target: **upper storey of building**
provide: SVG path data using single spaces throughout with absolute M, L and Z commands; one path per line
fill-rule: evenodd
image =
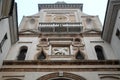
M 74 3 L 68 4 L 64 2 L 57 2 L 54 4 L 38 4 L 38 8 L 40 12 L 41 9 L 80 9 L 82 12 L 83 6 L 83 4 L 72 4 Z
M 99 20 L 98 16 L 96 16 L 88 15 L 82 12 L 83 4 L 68 4 L 64 2 L 58 2 L 54 4 L 40 4 L 38 5 L 39 11 L 37 14 L 30 16 L 24 16 L 20 25 L 19 30 L 20 28 L 20 33 L 27 31 L 25 30 L 29 31 L 31 30 L 32 32 L 39 33 L 43 33 L 41 34 L 46 33 L 44 34 L 48 33 L 50 34 L 50 33 L 54 34 L 58 33 L 67 34 L 65 33 L 70 34 L 68 33 L 76 34 L 93 31 L 94 32 L 101 32 L 102 26 Z

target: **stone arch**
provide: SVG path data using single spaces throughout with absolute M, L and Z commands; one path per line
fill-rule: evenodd
M 86 80 L 86 79 L 78 75 L 72 73 L 62 72 L 64 73 L 57 72 L 55 73 L 53 73 L 45 75 L 37 79 L 38 80 L 53 80 L 57 79 L 55 80 L 59 79 L 57 80 L 61 79 L 66 80 L 64 79 L 69 80 Z
M 21 46 L 19 50 L 19 53 L 17 57 L 17 60 L 25 60 L 27 51 L 28 51 L 28 47 L 26 46 Z
M 103 76 L 99 78 L 102 80 L 120 80 L 120 78 L 115 76 Z

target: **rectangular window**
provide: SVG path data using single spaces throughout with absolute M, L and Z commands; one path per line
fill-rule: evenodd
M 118 29 L 117 28 L 116 35 L 120 40 L 120 30 Z
M 0 50 L 2 53 L 2 47 L 4 44 L 4 43 L 7 39 L 7 32 L 0 43 Z

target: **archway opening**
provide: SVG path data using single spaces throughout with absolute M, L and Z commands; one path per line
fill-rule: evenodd
M 103 51 L 103 47 L 99 45 L 98 45 L 94 47 L 96 48 L 95 49 L 98 60 L 105 60 L 104 52 Z
M 61 73 L 57 72 L 56 73 L 52 73 L 42 76 L 36 80 L 87 80 L 81 76 L 71 73 L 69 73 L 63 72 L 61 76 Z
M 17 60 L 25 60 L 26 55 L 28 48 L 27 46 L 22 46 L 20 49 L 19 55 L 17 56 Z

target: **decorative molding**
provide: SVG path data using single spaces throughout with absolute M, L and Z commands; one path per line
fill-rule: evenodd
M 102 68 L 2 68 L 1 67 L 0 72 L 49 72 L 49 71 L 53 72 L 56 71 L 54 72 L 59 71 L 64 71 L 77 72 L 83 71 L 86 72 L 101 71 L 120 71 L 120 68 L 116 67 L 118 68 L 114 67 L 115 68 L 108 68 L 110 67 L 106 68 L 100 67 Z
M 67 9 L 80 9 L 82 12 L 83 4 L 66 4 L 62 3 L 60 4 L 38 4 L 38 8 L 40 12 L 41 9 L 64 9 L 62 8 Z
M 6 60 L 3 62 L 3 65 L 34 65 L 32 64 L 37 65 L 57 65 L 61 64 L 66 65 L 64 64 L 69 65 L 120 65 L 120 61 L 118 60 L 69 60 L 71 61 L 67 60 L 57 60 L 59 61 L 53 60 L 44 60 L 40 61 L 36 60 L 28 60 L 22 61 L 8 60 L 10 61 Z
M 83 47 L 84 49 L 85 44 L 81 42 L 72 42 L 72 46 L 77 47 Z
M 0 72 L 41 72 L 56 71 L 69 71 L 73 72 L 76 71 L 74 72 L 85 71 L 91 71 L 89 72 L 94 71 L 120 71 L 120 66 L 119 68 L 120 62 L 119 60 L 73 60 L 69 61 L 68 59 L 68 61 L 64 60 L 57 60 L 59 61 L 54 60 L 48 61 L 49 60 L 45 60 L 37 61 L 39 60 L 24 61 L 7 61 L 7 60 L 3 62 L 3 66 L 0 70 Z M 84 67 L 86 68 L 81 67 L 77 67 L 76 69 L 76 67 L 70 68 L 63 67 L 59 68 L 61 67 L 57 68 L 59 67 L 53 68 L 55 67 L 51 68 L 53 67 L 41 68 L 37 67 L 37 68 L 30 67 L 28 68 L 22 67 L 24 68 L 18 67 L 20 68 L 16 67 L 16 69 L 15 66 L 19 66 L 19 65 L 26 66 L 30 65 L 29 66 L 35 65 L 33 66 L 37 65 L 38 67 L 38 65 L 47 66 L 47 65 L 52 66 L 62 65 L 73 66 L 83 66 L 81 65 L 86 66 L 84 65 L 88 66 L 92 65 L 90 66 L 97 66 L 97 65 L 101 66 L 99 65 L 104 66 L 109 66 L 107 67 L 95 67 L 97 68 L 91 67 L 86 67 L 88 68 Z M 8 66 L 12 66 L 10 65 L 14 66 L 15 67 L 7 67 Z M 5 65 L 6 67 L 4 67 Z M 111 66 L 113 67 L 110 67 Z
M 31 43 L 33 42 L 29 42 L 27 41 L 25 42 L 21 41 L 23 42 L 19 41 L 17 42 L 20 43 Z
M 101 80 L 102 79 L 106 78 L 105 79 L 107 78 L 116 79 L 118 79 L 116 80 L 120 79 L 120 74 L 115 73 L 117 74 L 113 74 L 109 73 L 111 74 L 98 74 Z
M 90 41 L 90 43 L 104 43 L 104 41 Z
M 6 80 L 12 79 L 19 80 L 23 80 L 25 76 L 23 75 L 6 75 L 1 77 L 3 78 L 1 79 Z
M 29 34 L 39 34 L 41 33 L 36 30 L 32 30 L 28 29 L 30 30 L 26 29 L 28 30 L 23 30 L 19 31 L 19 35 L 24 34 L 24 35 Z M 29 32 L 29 33 L 28 34 L 28 32 Z

